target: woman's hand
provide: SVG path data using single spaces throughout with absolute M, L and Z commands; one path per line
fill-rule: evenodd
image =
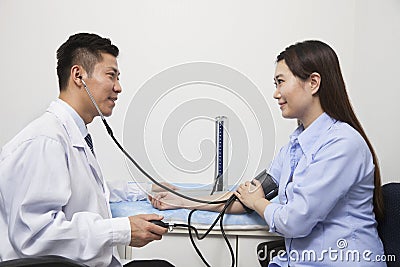
M 155 184 L 152 184 L 152 192 L 164 192 L 167 191 L 163 188 Z M 169 183 L 165 182 L 161 182 L 161 184 L 173 190 L 178 190 L 176 189 L 178 188 L 173 185 Z
M 236 192 L 234 192 L 235 196 L 245 205 L 249 208 L 254 210 L 262 216 L 266 207 L 270 202 L 266 199 L 265 198 L 265 194 L 261 185 L 259 181 L 257 180 L 253 180 L 253 181 L 255 185 L 254 185 L 249 181 L 245 182 L 245 183 L 240 185 Z
M 174 209 L 183 208 L 184 204 L 183 199 L 180 197 L 173 194 L 169 192 L 159 192 L 152 196 L 148 196 L 149 199 L 153 207 L 158 209 L 161 210 Z

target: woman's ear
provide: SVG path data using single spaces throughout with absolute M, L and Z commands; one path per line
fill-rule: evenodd
M 311 92 L 313 96 L 314 95 L 318 92 L 320 86 L 321 78 L 320 74 L 316 72 L 314 72 L 310 75 L 309 80 L 311 88 Z

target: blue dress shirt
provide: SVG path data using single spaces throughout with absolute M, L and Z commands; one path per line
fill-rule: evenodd
M 290 137 L 290 142 L 282 148 L 271 164 L 269 172 L 279 185 L 278 203 L 270 203 L 264 211 L 264 217 L 272 232 L 278 233 L 285 237 L 286 255 L 275 257 L 271 266 L 386 266 L 386 263 L 380 261 L 380 256 L 384 255 L 382 243 L 377 232 L 377 224 L 373 211 L 374 167 L 372 156 L 366 143 L 360 134 L 348 124 L 338 121 L 323 113 L 305 130 L 301 124 Z

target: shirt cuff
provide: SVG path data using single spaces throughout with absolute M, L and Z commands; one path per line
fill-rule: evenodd
M 111 220 L 112 236 L 112 245 L 129 245 L 131 241 L 131 231 L 130 222 L 128 217 L 121 217 L 117 218 L 112 218 Z
M 274 216 L 275 212 L 281 205 L 277 203 L 271 203 L 265 208 L 264 213 L 264 218 L 267 223 L 269 227 L 269 231 L 272 232 L 276 232 L 274 220 Z

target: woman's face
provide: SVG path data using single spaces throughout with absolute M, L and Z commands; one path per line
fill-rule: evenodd
M 283 59 L 277 63 L 274 78 L 276 89 L 274 92 L 273 97 L 277 99 L 281 110 L 283 118 L 294 118 L 298 119 L 304 123 L 310 116 L 312 112 L 313 102 L 313 96 L 310 84 L 307 80 L 303 81 L 294 75 L 290 70 Z

